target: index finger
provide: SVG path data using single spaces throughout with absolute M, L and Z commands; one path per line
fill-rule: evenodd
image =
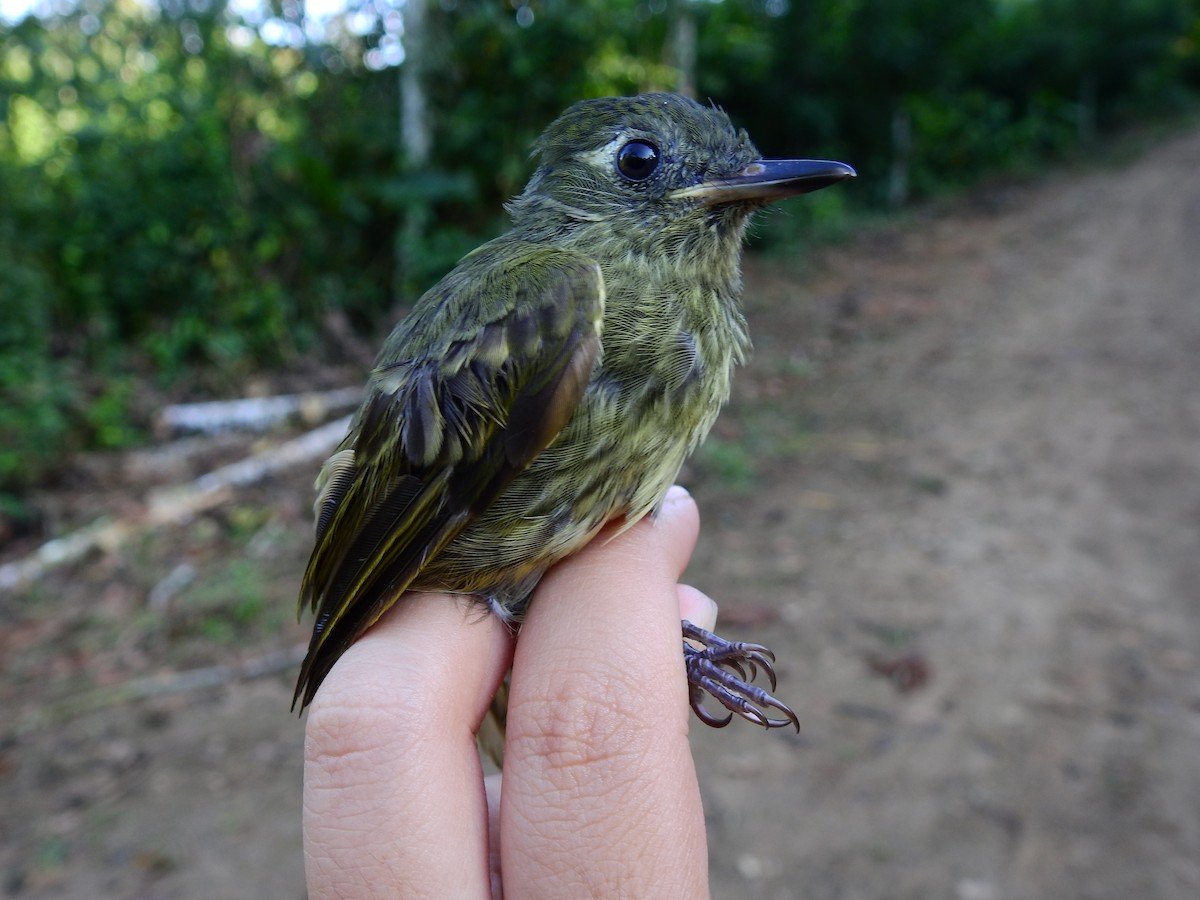
M 306 731 L 304 801 L 304 847 L 309 894 L 313 897 L 487 897 L 491 895 L 486 799 L 474 734 L 508 662 L 511 643 L 508 629 L 494 617 L 465 606 L 461 599 L 443 594 L 405 594 L 334 666 L 310 708 Z

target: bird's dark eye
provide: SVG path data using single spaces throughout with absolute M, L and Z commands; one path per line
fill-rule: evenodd
M 642 140 L 632 140 L 620 148 L 617 157 L 617 166 L 620 173 L 630 180 L 637 181 L 645 180 L 654 172 L 658 165 L 660 157 L 658 148 L 649 142 Z

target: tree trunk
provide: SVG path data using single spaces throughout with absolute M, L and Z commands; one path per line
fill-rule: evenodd
M 909 178 L 912 150 L 912 134 L 911 119 L 902 102 L 898 101 L 893 111 L 891 124 L 892 156 L 888 184 L 888 201 L 890 206 L 897 208 L 905 205 L 909 196 Z
M 674 0 L 670 10 L 668 61 L 677 71 L 676 91 L 685 96 L 694 98 L 696 94 L 695 79 L 697 35 L 696 21 L 690 7 L 690 0 Z
M 407 0 L 402 7 L 405 57 L 399 68 L 400 130 L 401 166 L 404 173 L 410 177 L 428 167 L 432 148 L 432 133 L 425 87 L 428 37 L 426 26 L 427 0 Z M 423 200 L 412 200 L 402 215 L 402 220 L 396 234 L 393 295 L 398 303 L 403 303 L 418 286 L 411 284 L 412 260 L 421 252 L 430 216 L 429 204 Z

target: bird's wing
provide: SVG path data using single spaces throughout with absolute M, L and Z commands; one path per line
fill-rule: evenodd
M 582 254 L 511 242 L 479 249 L 424 297 L 386 343 L 370 381 L 368 395 L 343 445 L 326 464 L 318 481 L 316 544 L 301 586 L 301 609 L 310 604 L 318 616 L 294 696 L 307 706 L 335 661 L 399 597 L 425 564 L 490 504 L 553 439 L 573 415 L 600 355 L 600 328 L 604 302 L 604 282 L 597 264 Z

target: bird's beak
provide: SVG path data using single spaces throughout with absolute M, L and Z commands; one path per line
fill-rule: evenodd
M 779 160 L 763 159 L 750 164 L 733 176 L 708 181 L 675 191 L 670 195 L 674 199 L 694 199 L 705 205 L 712 206 L 735 202 L 755 202 L 764 203 L 820 189 L 857 175 L 852 167 L 840 162 L 826 160 L 798 159 Z

